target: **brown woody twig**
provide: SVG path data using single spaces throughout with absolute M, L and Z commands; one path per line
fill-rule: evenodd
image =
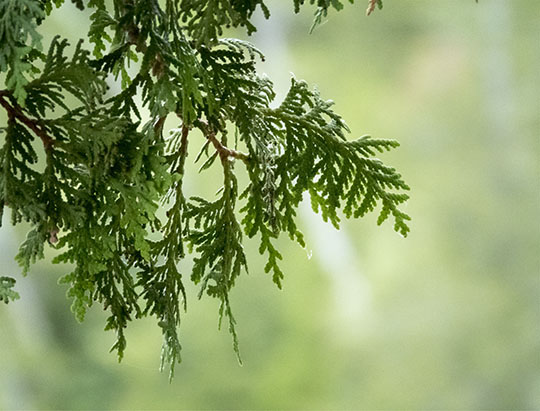
M 19 121 L 33 131 L 42 141 L 44 146 L 47 151 L 51 149 L 55 141 L 48 134 L 44 126 L 40 124 L 39 120 L 33 119 L 27 116 L 20 105 L 13 101 L 10 104 L 9 98 L 12 94 L 7 90 L 0 90 L 0 104 L 7 112 L 8 116 L 10 119 Z
M 239 159 L 245 162 L 249 161 L 249 155 L 244 153 L 227 147 L 222 144 L 216 137 L 216 132 L 212 130 L 207 122 L 203 120 L 198 120 L 195 124 L 203 133 L 207 139 L 211 142 L 218 153 L 222 162 L 223 162 L 230 157 L 234 158 Z
M 366 11 L 366 15 L 369 16 L 375 9 L 377 5 L 378 1 L 379 0 L 369 0 L 369 5 Z

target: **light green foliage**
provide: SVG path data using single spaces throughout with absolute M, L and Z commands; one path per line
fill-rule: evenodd
M 7 304 L 11 300 L 15 300 L 20 298 L 19 294 L 12 289 L 15 285 L 15 281 L 13 278 L 2 276 L 4 277 L 0 277 L 0 300 Z
M 361 217 L 380 206 L 378 224 L 392 216 L 395 230 L 406 236 L 408 216 L 398 208 L 407 198 L 408 187 L 396 171 L 374 156 L 399 145 L 395 141 L 366 138 L 346 140 L 347 125 L 326 100 L 304 82 L 293 79 L 287 96 L 277 108 L 270 108 L 275 96 L 270 79 L 256 73 L 256 62 L 264 56 L 248 42 L 220 37 L 225 27 L 246 27 L 249 34 L 256 29 L 249 20 L 258 5 L 268 18 L 269 11 L 261 0 L 223 1 L 91 0 L 85 5 L 92 10 L 89 37 L 94 44 L 93 55 L 80 41 L 70 53 L 67 40 L 54 38 L 46 54 L 42 53 L 37 26 L 53 6 L 52 2 L 0 0 L 0 10 L 4 12 L 0 25 L 0 70 L 7 73 L 5 90 L 0 90 L 0 103 L 9 117 L 0 154 L 0 202 L 11 209 L 12 223 L 29 222 L 32 227 L 16 258 L 26 274 L 34 261 L 44 257 L 45 243 L 60 251 L 53 262 L 72 264 L 73 270 L 60 281 L 68 285 L 74 313 L 82 322 L 87 309 L 96 301 L 109 311 L 106 328 L 116 331 L 117 341 L 113 347 L 121 359 L 127 343 L 123 332 L 131 319 L 154 315 L 164 335 L 162 367 L 180 360 L 180 345 L 177 331 L 186 301 L 181 264 L 188 250 L 195 258 L 190 280 L 200 285 L 200 296 L 206 294 L 220 300 L 219 317 L 227 319 L 235 351 L 239 353 L 229 294 L 241 272 L 247 269 L 247 258 L 242 248 L 243 235 L 260 237 L 260 252 L 267 254 L 266 272 L 272 272 L 274 282 L 281 288 L 284 275 L 277 262 L 283 258 L 272 242 L 283 232 L 304 247 L 304 239 L 295 221 L 296 211 L 305 194 L 310 195 L 312 208 L 338 228 L 341 209 L 346 217 Z M 186 198 L 182 187 L 189 144 L 200 148 L 201 172 L 211 167 L 222 168 L 223 184 L 215 199 Z M 316 6 L 316 22 L 332 8 L 342 9 L 340 1 L 309 1 Z M 2 278 L 0 297 L 6 301 L 15 297 L 12 280 Z M 234 170 L 245 166 L 249 176 L 248 186 L 240 187 Z M 107 76 L 120 80 L 122 90 L 117 94 L 108 93 Z M 163 125 L 168 117 L 176 117 L 180 128 L 168 132 Z M 140 97 L 151 118 L 143 119 L 135 102 Z M 168 210 L 164 219 L 155 216 L 160 203 Z M 36 142 L 43 146 L 45 160 L 41 163 Z M 296 0 L 293 5 L 297 12 L 303 2 Z M 202 142 L 193 129 L 203 132 Z M 235 130 L 234 143 L 228 131 Z M 137 62 L 136 71 L 127 68 Z

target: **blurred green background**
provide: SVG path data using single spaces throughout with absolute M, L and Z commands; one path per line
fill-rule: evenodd
M 384 10 L 365 18 L 365 2 L 359 1 L 339 13 L 332 12 L 326 22 L 309 35 L 313 9 L 307 7 L 298 15 L 292 14 L 292 0 L 270 1 L 271 20 L 256 17 L 259 30 L 250 40 L 264 51 L 268 59 L 259 68 L 273 79 L 281 98 L 288 87 L 291 73 L 317 86 L 325 98 L 332 98 L 352 130 L 351 139 L 364 134 L 400 140 L 402 147 L 381 157 L 399 169 L 413 190 L 406 210 L 414 219 L 407 240 L 394 233 L 389 222 L 377 228 L 376 216 L 345 222 L 339 232 L 321 221 L 305 201 L 299 214 L 308 245 L 306 251 L 283 239 L 285 282 L 281 292 L 262 271 L 264 262 L 257 252 L 257 241 L 247 243 L 251 272 L 241 278 L 232 294 L 244 364 L 238 366 L 227 330 L 217 331 L 217 302 L 206 298 L 198 302 L 194 286 L 189 288 L 188 311 L 182 323 L 183 360 L 172 383 L 158 370 L 161 336 L 153 320 L 136 321 L 128 330 L 128 349 L 121 365 L 109 351 L 115 336 L 103 330 L 105 313 L 95 305 L 82 325 L 77 323 L 70 312 L 65 287 L 55 283 L 70 268 L 39 262 L 25 279 L 12 259 L 25 234 L 24 227 L 10 227 L 8 214 L 0 231 L 1 275 L 15 275 L 21 300 L 0 307 L 0 409 L 540 409 L 540 74 L 540 2 L 536 0 L 436 0 L 386 0 Z M 54 13 L 44 33 L 47 40 L 57 31 L 73 38 L 86 36 L 87 16 L 69 5 Z M 188 194 L 215 190 L 211 174 L 187 180 Z M 189 276 L 189 261 L 183 271 Z

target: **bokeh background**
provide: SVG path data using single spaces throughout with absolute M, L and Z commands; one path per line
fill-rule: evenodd
M 385 9 L 366 18 L 363 0 L 331 15 L 310 35 L 313 8 L 305 7 L 299 15 L 292 14 L 292 1 L 270 0 L 271 20 L 257 16 L 258 32 L 249 39 L 268 56 L 259 68 L 274 80 L 281 99 L 286 91 L 292 74 L 318 87 L 324 97 L 333 99 L 352 130 L 351 139 L 364 134 L 400 140 L 402 147 L 381 157 L 399 169 L 413 190 L 406 210 L 413 218 L 410 236 L 405 240 L 392 231 L 391 223 L 376 227 L 376 215 L 345 223 L 339 232 L 321 221 L 305 201 L 299 215 L 308 245 L 305 250 L 283 238 L 285 282 L 280 292 L 263 272 L 256 241 L 246 243 L 252 272 L 242 277 L 232 295 L 244 364 L 238 366 L 227 330 L 217 331 L 217 302 L 206 298 L 197 301 L 195 287 L 189 287 L 188 311 L 182 323 L 183 360 L 172 383 L 158 370 L 161 336 L 153 320 L 137 321 L 129 327 L 127 353 L 121 365 L 109 351 L 115 335 L 103 331 L 105 313 L 95 305 L 82 325 L 70 313 L 65 287 L 56 282 L 70 268 L 39 262 L 24 279 L 13 260 L 26 227 L 10 227 L 8 214 L 0 231 L 0 273 L 16 277 L 21 300 L 0 307 L 0 409 L 540 409 L 540 149 L 540 2 L 536 0 L 436 0 L 386 0 Z M 85 34 L 89 17 L 68 4 L 55 12 L 43 32 L 47 42 L 56 31 L 74 39 Z M 212 174 L 188 178 L 187 189 L 193 195 L 200 189 L 214 191 Z M 232 36 L 247 37 L 241 32 L 230 32 Z

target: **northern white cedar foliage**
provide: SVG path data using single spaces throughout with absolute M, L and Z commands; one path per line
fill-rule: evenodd
M 70 53 L 67 40 L 57 37 L 44 49 L 38 27 L 63 0 L 0 0 L 0 71 L 6 83 L 0 91 L 0 105 L 7 115 L 7 123 L 1 127 L 0 174 L 0 209 L 9 208 L 13 225 L 26 220 L 32 227 L 16 258 L 26 275 L 31 264 L 43 257 L 46 244 L 60 251 L 54 263 L 68 263 L 73 270 L 60 281 L 68 285 L 74 313 L 81 322 L 88 307 L 97 301 L 110 313 L 105 327 L 117 333 L 114 348 L 121 359 L 127 343 L 123 332 L 131 319 L 154 315 L 164 335 L 162 365 L 173 365 L 181 359 L 178 326 L 187 302 L 180 263 L 188 252 L 195 256 L 190 280 L 200 285 L 200 297 L 205 293 L 220 300 L 219 317 L 227 320 L 236 353 L 239 348 L 228 294 L 248 262 L 242 245 L 243 235 L 260 238 L 260 252 L 268 256 L 265 272 L 271 272 L 273 280 L 280 288 L 284 276 L 278 264 L 282 257 L 273 242 L 283 232 L 304 247 L 304 239 L 295 222 L 296 211 L 304 193 L 309 193 L 313 209 L 339 228 L 339 209 L 347 217 L 360 217 L 380 206 L 378 224 L 392 216 L 395 230 L 407 236 L 409 217 L 398 208 L 407 198 L 407 186 L 397 172 L 374 156 L 397 146 L 397 142 L 364 137 L 350 141 L 344 137 L 348 127 L 329 102 L 302 81 L 292 79 L 289 93 L 277 108 L 270 108 L 275 96 L 271 80 L 256 72 L 256 61 L 264 56 L 253 45 L 236 39 L 220 38 L 225 27 L 243 26 L 250 33 L 256 30 L 250 19 L 258 6 L 267 18 L 270 13 L 262 0 L 72 0 L 78 7 L 92 10 L 88 36 L 93 47 L 80 41 Z M 200 171 L 216 166 L 222 170 L 223 186 L 216 198 L 185 197 L 182 187 L 188 145 L 199 147 Z M 315 25 L 331 8 L 342 9 L 338 0 L 309 0 L 315 7 Z M 0 277 L 0 299 L 6 302 L 18 298 L 12 278 Z M 246 167 L 250 184 L 240 188 L 234 167 Z M 107 77 L 120 79 L 121 91 L 115 95 L 108 90 Z M 135 101 L 141 96 L 151 120 L 143 120 Z M 168 117 L 176 117 L 178 129 L 163 130 Z M 160 204 L 167 209 L 165 219 L 155 217 Z M 136 74 L 128 74 L 129 63 L 138 62 Z M 201 130 L 206 139 L 192 138 L 193 129 Z M 382 1 L 369 0 L 368 14 Z M 296 13 L 305 1 L 294 0 L 293 6 Z M 227 131 L 235 130 L 234 139 Z

